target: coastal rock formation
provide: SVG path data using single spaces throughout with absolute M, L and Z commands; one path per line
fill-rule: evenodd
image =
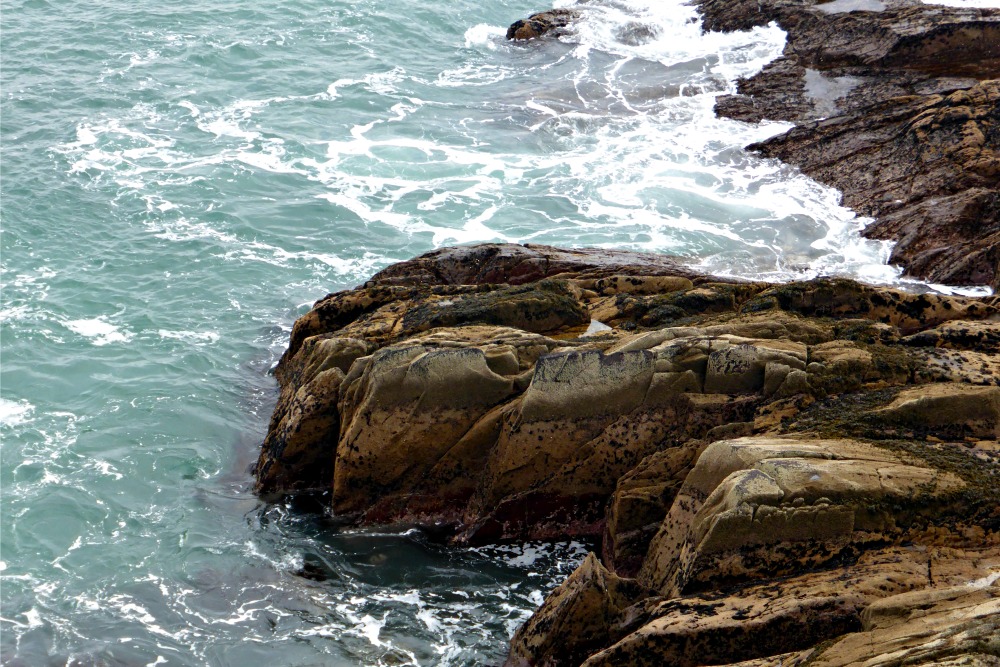
M 536 13 L 525 19 L 520 19 L 509 26 L 506 35 L 507 40 L 525 40 L 538 38 L 545 34 L 557 34 L 566 29 L 572 22 L 580 17 L 580 11 L 573 9 L 554 9 Z
M 789 33 L 784 55 L 753 77 L 738 82 L 736 95 L 719 97 L 716 108 L 718 114 L 752 122 L 768 119 L 791 121 L 798 125 L 789 132 L 748 148 L 799 166 L 806 173 L 843 191 L 845 204 L 876 220 L 863 232 L 868 237 L 896 241 L 890 262 L 902 265 L 908 274 L 940 283 L 1000 287 L 1000 39 L 1000 8 L 963 8 L 924 4 L 913 0 L 764 0 L 759 1 L 700 0 L 698 4 L 708 30 L 741 30 L 775 21 Z
M 507 665 L 654 665 L 860 663 L 897 645 L 915 660 L 994 654 L 1000 536 L 1000 297 L 968 298 L 911 293 L 830 278 L 782 285 L 721 280 L 683 270 L 667 258 L 637 253 L 488 244 L 438 251 L 389 267 L 358 288 L 326 296 L 295 324 L 289 349 L 275 370 L 281 394 L 255 470 L 258 493 L 274 496 L 316 491 L 328 492 L 334 517 L 346 523 L 423 527 L 454 543 L 580 537 L 600 545 L 515 635 Z M 923 631 L 914 625 L 921 609 L 933 617 Z

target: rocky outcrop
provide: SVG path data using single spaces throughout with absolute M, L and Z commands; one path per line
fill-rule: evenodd
M 624 630 L 622 639 L 580 663 L 586 667 L 677 665 L 683 667 L 722 664 L 745 658 L 744 665 L 860 665 L 939 664 L 938 659 L 968 657 L 954 664 L 991 664 L 997 653 L 996 636 L 999 589 L 988 586 L 997 565 L 997 550 L 964 552 L 932 550 L 928 553 L 893 550 L 866 554 L 852 565 L 775 581 L 768 584 L 735 590 L 725 596 L 688 596 L 666 600 L 652 598 L 628 608 L 614 627 Z M 935 583 L 929 575 L 935 565 L 959 568 L 963 575 L 957 588 L 945 577 Z M 831 637 L 839 638 L 834 644 L 823 643 Z M 549 664 L 570 664 L 556 660 Z
M 915 656 L 989 655 L 991 622 L 989 577 L 1000 570 L 1000 297 L 968 298 L 909 293 L 832 278 L 781 285 L 717 280 L 681 269 L 666 259 L 650 255 L 489 244 L 441 250 L 388 268 L 358 288 L 326 296 L 295 324 L 288 351 L 275 371 L 282 391 L 254 473 L 262 495 L 327 492 L 334 517 L 347 523 L 419 526 L 456 543 L 583 537 L 601 545 L 514 636 L 508 665 L 685 665 L 822 660 L 865 660 L 897 643 Z M 924 645 L 913 614 L 933 608 L 936 619 Z M 843 651 L 831 652 L 830 641 L 843 642 Z
M 714 442 L 702 453 L 651 542 L 638 580 L 670 597 L 738 581 L 780 576 L 837 559 L 845 552 L 860 551 L 867 542 L 895 541 L 894 532 L 908 528 L 926 504 L 933 513 L 948 505 L 943 500 L 965 485 L 955 474 L 925 466 L 909 464 L 893 452 L 859 441 L 790 437 L 751 437 Z
M 509 26 L 506 35 L 507 40 L 525 40 L 538 38 L 546 34 L 558 34 L 564 31 L 572 22 L 580 17 L 580 11 L 575 9 L 554 9 L 536 13 L 525 19 L 520 19 Z
M 1000 664 L 1000 588 L 995 572 L 981 579 L 951 588 L 914 591 L 878 601 L 866 608 L 862 614 L 863 632 L 849 634 L 822 650 L 812 651 L 784 664 L 807 664 L 828 667 L 839 667 L 861 663 L 877 667 L 900 664 L 952 666 Z
M 890 262 L 902 265 L 908 274 L 947 284 L 1000 286 L 1000 52 L 1000 9 L 943 7 L 909 0 L 772 0 L 754 1 L 700 0 L 706 30 L 739 30 L 775 21 L 789 33 L 784 55 L 757 75 L 738 82 L 737 95 L 720 97 L 716 107 L 718 114 L 752 122 L 768 119 L 793 121 L 797 128 L 749 148 L 801 167 L 804 172 L 843 191 L 845 204 L 876 220 L 863 232 L 868 237 L 896 241 Z

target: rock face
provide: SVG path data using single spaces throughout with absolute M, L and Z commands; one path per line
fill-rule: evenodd
M 996 573 L 1000 573 L 1000 297 L 966 298 L 907 293 L 834 278 L 781 285 L 717 280 L 681 269 L 666 258 L 641 254 L 488 244 L 445 249 L 390 267 L 358 288 L 327 296 L 297 322 L 276 374 L 281 392 L 255 471 L 257 492 L 274 496 L 316 491 L 329 493 L 333 514 L 346 523 L 419 526 L 458 543 L 578 537 L 596 540 L 600 546 L 513 638 L 508 665 L 860 664 L 899 649 L 914 663 L 985 664 L 996 655 Z
M 843 191 L 845 204 L 876 220 L 864 232 L 867 237 L 897 241 L 890 262 L 903 265 L 908 274 L 943 283 L 1000 287 L 1000 41 L 1000 8 L 953 8 L 902 0 L 837 0 L 821 3 L 810 0 L 699 0 L 707 30 L 739 30 L 775 21 L 789 33 L 784 55 L 755 76 L 738 83 L 738 95 L 720 97 L 716 109 L 719 114 L 753 122 L 768 118 L 795 122 L 797 127 L 785 134 L 749 148 L 801 167 L 804 172 Z

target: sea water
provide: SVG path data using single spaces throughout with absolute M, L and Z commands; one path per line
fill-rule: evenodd
M 543 7 L 531 2 L 321 0 L 238 2 L 2 0 L 2 335 L 0 596 L 0 659 L 6 665 L 467 665 L 501 663 L 511 634 L 592 545 L 576 543 L 515 545 L 484 549 L 445 549 L 416 532 L 337 531 L 321 508 L 263 504 L 250 493 L 248 474 L 277 393 L 269 371 L 284 348 L 292 322 L 327 292 L 355 285 L 383 266 L 447 244 L 504 241 L 636 249 L 671 254 L 706 272 L 778 280 L 835 273 L 877 282 L 898 282 L 898 270 L 885 265 L 890 246 L 859 238 L 865 221 L 839 205 L 839 195 L 788 166 L 748 154 L 741 146 L 785 131 L 784 123 L 745 124 L 713 117 L 713 99 L 781 53 L 786 36 L 774 25 L 736 34 L 702 34 L 695 12 L 676 0 L 600 0 L 578 4 L 586 13 L 570 35 L 528 43 L 507 43 L 505 25 Z

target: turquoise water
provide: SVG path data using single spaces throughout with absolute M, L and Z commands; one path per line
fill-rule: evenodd
M 586 552 L 579 543 L 448 551 L 415 534 L 337 533 L 315 509 L 262 505 L 248 491 L 248 473 L 276 395 L 268 371 L 280 355 L 293 320 L 327 292 L 359 283 L 380 267 L 445 244 L 500 240 L 629 247 L 671 253 L 715 273 L 776 278 L 836 271 L 891 282 L 897 273 L 882 265 L 887 247 L 858 240 L 861 221 L 837 205 L 837 194 L 781 165 L 749 156 L 738 147 L 783 130 L 782 124 L 750 126 L 712 117 L 713 97 L 781 52 L 785 37 L 774 27 L 739 35 L 701 35 L 693 12 L 676 2 L 594 1 L 576 33 L 557 41 L 514 46 L 501 39 L 507 23 L 542 7 L 520 0 L 486 3 L 457 0 L 436 8 L 415 0 L 190 3 L 167 0 L 2 1 L 2 407 L 1 660 L 8 665 L 479 664 L 501 661 L 512 631 Z

